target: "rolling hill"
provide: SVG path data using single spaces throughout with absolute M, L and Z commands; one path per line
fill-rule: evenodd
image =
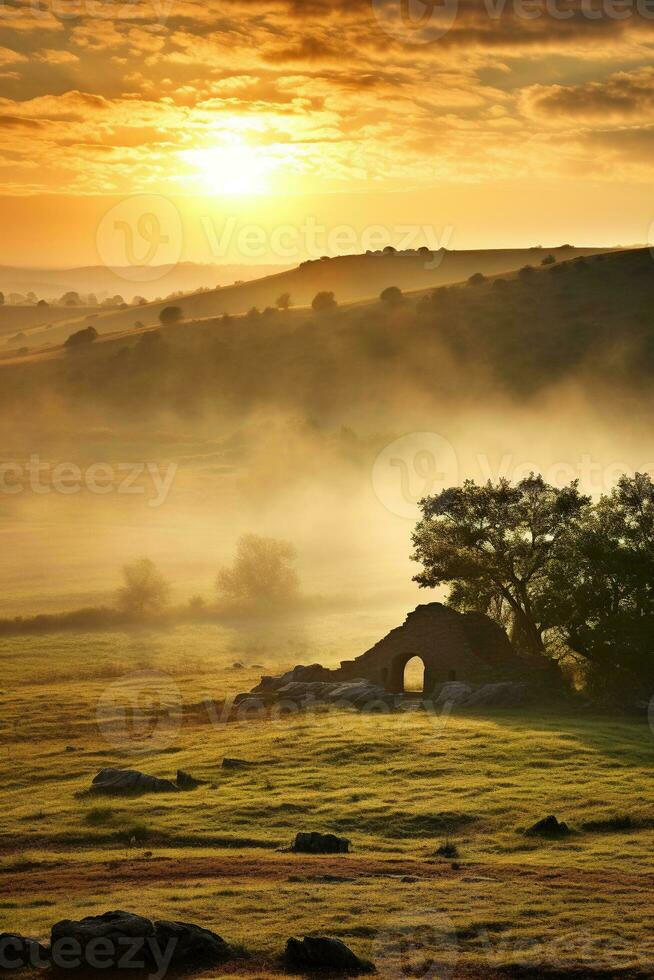
M 550 256 L 560 260 L 599 253 L 601 249 L 580 249 L 564 246 L 555 250 L 529 249 L 428 252 L 424 250 L 401 253 L 390 251 L 340 257 L 307 262 L 292 270 L 219 289 L 191 294 L 162 302 L 110 311 L 94 319 L 94 327 L 101 333 L 130 330 L 138 323 L 147 326 L 158 326 L 160 312 L 172 302 L 180 307 L 187 321 L 222 315 L 244 313 L 255 307 L 262 310 L 275 305 L 281 294 L 288 293 L 294 307 L 308 307 L 319 291 L 333 291 L 339 303 L 349 303 L 375 297 L 386 287 L 395 285 L 404 290 L 417 290 L 465 280 L 474 274 L 495 275 L 517 269 L 529 263 L 537 265 Z M 40 338 L 34 337 L 30 346 L 37 345 Z M 81 317 L 77 327 L 85 325 Z
M 376 301 L 345 306 L 323 315 L 300 309 L 190 322 L 160 330 L 131 332 L 56 359 L 3 366 L 0 405 L 30 393 L 34 399 L 55 394 L 59 401 L 132 415 L 136 405 L 141 415 L 162 410 L 196 414 L 215 411 L 240 415 L 267 404 L 332 422 L 368 412 L 368 406 L 405 398 L 417 403 L 461 405 L 500 395 L 522 401 L 558 384 L 575 380 L 605 400 L 605 391 L 647 394 L 654 371 L 654 334 L 650 312 L 654 298 L 654 263 L 647 249 L 582 258 L 474 282 L 409 294 L 396 307 Z

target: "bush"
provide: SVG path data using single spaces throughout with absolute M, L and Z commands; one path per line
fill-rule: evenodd
M 312 305 L 313 312 L 321 313 L 333 311 L 337 308 L 337 304 L 334 293 L 329 291 L 322 291 L 317 294 L 314 299 Z
M 182 320 L 183 316 L 181 308 L 177 306 L 171 306 L 163 309 L 159 315 L 159 319 L 162 325 L 169 326 L 178 323 Z
M 483 283 L 486 281 L 486 277 L 481 273 L 478 272 L 472 275 L 468 280 L 468 285 L 478 285 Z
M 69 349 L 74 349 L 86 346 L 94 342 L 98 336 L 98 332 L 92 325 L 86 328 L 76 332 L 69 336 L 65 342 L 64 346 Z
M 395 286 L 391 286 L 383 290 L 380 296 L 380 300 L 386 305 L 390 307 L 398 307 L 402 302 L 404 297 L 401 289 Z

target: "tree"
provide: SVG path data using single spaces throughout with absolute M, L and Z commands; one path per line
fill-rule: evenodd
M 290 308 L 291 304 L 291 294 L 287 292 L 280 295 L 276 301 L 276 307 L 280 310 L 286 311 Z
M 297 555 L 294 547 L 286 541 L 249 534 L 241 537 L 237 544 L 236 558 L 233 564 L 220 570 L 216 582 L 216 587 L 221 597 L 231 602 L 253 605 L 288 605 L 299 597 L 299 579 L 294 566 Z
M 120 607 L 130 615 L 139 618 L 160 614 L 169 603 L 170 586 L 151 560 L 144 558 L 125 565 L 122 570 L 124 585 L 119 589 L 118 598 Z
M 587 665 L 589 680 L 596 693 L 609 693 L 613 696 L 623 690 L 640 690 L 650 696 L 654 679 L 654 485 L 649 475 L 637 474 L 633 477 L 623 477 L 610 495 L 603 497 L 574 530 L 553 568 L 549 593 L 549 619 L 559 622 L 563 641 Z
M 480 285 L 486 281 L 486 277 L 482 273 L 478 272 L 469 277 L 468 282 L 469 285 Z
M 548 613 L 552 613 L 549 590 L 550 573 L 558 560 L 567 535 L 581 520 L 591 501 L 579 494 L 577 481 L 562 489 L 547 485 L 541 477 L 532 475 L 513 486 L 506 480 L 479 486 L 469 480 L 461 487 L 450 488 L 421 502 L 423 516 L 413 535 L 414 559 L 422 564 L 424 570 L 414 578 L 424 589 L 450 584 L 449 602 L 455 607 L 464 610 L 502 609 L 510 616 L 516 645 L 528 653 L 543 654 L 545 650 L 544 633 L 554 625 Z
M 380 295 L 380 300 L 389 307 L 393 308 L 401 305 L 404 297 L 400 288 L 395 286 L 385 288 Z
M 93 343 L 98 338 L 98 332 L 93 326 L 89 326 L 70 335 L 65 342 L 64 346 L 69 349 L 76 349 Z
M 338 304 L 337 304 L 334 293 L 329 291 L 320 291 L 315 297 L 312 303 L 312 308 L 314 312 L 321 313 L 330 312 L 336 309 Z
M 60 304 L 66 306 L 77 306 L 81 305 L 80 295 L 75 291 L 68 291 L 61 297 Z
M 169 326 L 177 324 L 182 320 L 183 314 L 181 308 L 178 306 L 167 306 L 160 312 L 159 317 L 160 323 L 165 326 Z

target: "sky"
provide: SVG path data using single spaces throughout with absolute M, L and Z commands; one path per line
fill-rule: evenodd
M 0 263 L 56 266 L 107 262 L 107 228 L 132 227 L 132 253 L 143 256 L 173 232 L 176 260 L 292 263 L 322 249 L 327 254 L 359 250 L 378 243 L 443 245 L 455 248 L 564 243 L 613 245 L 648 242 L 654 211 L 654 2 L 648 0 L 283 0 L 0 0 L 0 206 L 10 233 L 2 236 Z M 322 229 L 309 243 L 307 221 Z

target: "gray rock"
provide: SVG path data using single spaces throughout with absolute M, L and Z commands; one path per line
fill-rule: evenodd
M 525 831 L 527 836 L 535 836 L 555 838 L 560 838 L 569 836 L 572 832 L 567 824 L 558 820 L 555 816 L 549 816 L 539 821 Z
M 351 949 L 338 939 L 312 936 L 299 940 L 293 938 L 288 940 L 285 953 L 286 966 L 290 971 L 305 973 L 329 973 L 354 976 L 376 972 L 373 964 L 358 957 Z
M 155 934 L 160 949 L 167 949 L 170 942 L 174 943 L 174 951 L 171 965 L 179 969 L 194 968 L 200 966 L 209 966 L 225 962 L 233 957 L 233 951 L 219 935 L 193 924 L 162 920 L 154 922 Z
M 448 703 L 456 706 L 460 706 L 466 703 L 473 692 L 473 688 L 469 685 L 462 682 L 457 682 L 454 681 L 443 684 L 435 698 L 434 702 L 436 706 L 441 707 Z
M 121 770 L 108 768 L 100 771 L 93 781 L 91 788 L 91 792 L 112 795 L 132 794 L 137 795 L 151 793 L 175 793 L 179 791 L 178 786 L 171 781 L 147 775 L 136 770 Z
M 176 785 L 179 790 L 186 791 L 191 791 L 203 785 L 208 785 L 207 780 L 200 780 L 194 777 L 190 774 L 182 770 L 177 770 Z
M 514 707 L 519 707 L 525 704 L 528 699 L 529 688 L 526 683 L 505 682 L 485 685 L 473 692 L 466 702 L 467 706 Z
M 225 941 L 216 934 L 193 924 L 172 921 L 154 920 L 122 911 L 114 911 L 98 916 L 88 917 L 78 921 L 65 920 L 53 926 L 51 933 L 53 964 L 57 966 L 57 945 L 73 941 L 79 950 L 86 970 L 98 969 L 93 960 L 94 947 L 98 940 L 103 940 L 102 962 L 118 969 L 123 958 L 130 949 L 132 962 L 148 967 L 156 961 L 155 953 L 171 950 L 170 966 L 179 971 L 222 963 L 231 958 L 233 953 Z
M 42 966 L 48 962 L 48 952 L 37 940 L 12 933 L 0 933 L 0 973 Z
M 225 757 L 222 763 L 222 769 L 234 770 L 251 768 L 255 764 L 253 763 L 242 759 Z
M 338 837 L 332 833 L 325 834 L 314 832 L 299 832 L 292 847 L 292 851 L 296 853 L 319 854 L 344 854 L 349 853 L 350 843 L 348 839 Z

